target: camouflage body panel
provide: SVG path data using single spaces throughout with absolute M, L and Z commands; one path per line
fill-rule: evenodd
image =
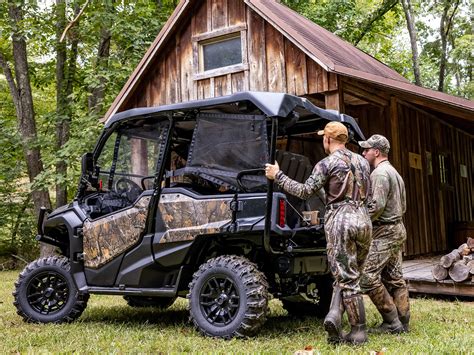
M 396 224 L 384 225 L 373 228 L 373 237 L 361 280 L 361 286 L 363 291 L 367 292 L 384 285 L 391 294 L 396 289 L 406 287 L 402 271 L 402 252 L 403 244 L 406 239 L 406 230 L 402 222 Z
M 344 203 L 337 207 L 337 209 L 328 210 L 325 215 L 325 231 L 327 243 L 327 254 L 331 272 L 336 282 L 341 288 L 344 297 L 349 297 L 360 293 L 361 291 L 359 283 L 360 281 L 362 269 L 370 247 L 372 231 L 372 225 L 366 208 L 352 203 Z
M 165 232 L 159 243 L 164 243 L 193 240 L 198 235 L 219 233 L 222 227 L 231 221 L 232 212 L 229 207 L 229 203 L 232 199 L 211 199 L 197 200 L 182 194 L 163 194 L 160 199 L 160 202 L 158 207 L 165 227 Z
M 290 178 L 280 171 L 276 176 L 276 183 L 285 191 L 302 199 L 307 199 L 323 188 L 326 194 L 326 204 L 335 203 L 346 200 L 366 201 L 370 188 L 370 167 L 368 162 L 363 157 L 345 148 L 334 152 L 316 164 L 311 174 L 304 183 L 300 183 Z M 353 191 L 355 187 L 358 191 Z M 351 164 L 354 168 L 352 171 Z
M 89 268 L 99 268 L 136 244 L 139 240 L 141 235 L 144 230 L 151 196 L 144 196 L 137 201 L 134 205 L 127 209 L 92 221 L 88 219 L 84 222 L 83 233 L 84 265 Z

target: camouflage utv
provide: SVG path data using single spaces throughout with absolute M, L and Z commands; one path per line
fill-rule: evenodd
M 333 289 L 325 251 L 324 220 L 314 217 L 317 210 L 324 217 L 324 195 L 303 201 L 277 190 L 264 175 L 264 164 L 277 160 L 284 171 L 292 178 L 302 182 L 309 176 L 315 163 L 324 156 L 321 139 L 313 133 L 330 121 L 341 121 L 347 125 L 352 139 L 365 139 L 353 118 L 316 107 L 306 99 L 285 94 L 246 92 L 223 97 L 158 107 L 133 109 L 116 114 L 107 123 L 93 152 L 83 155 L 82 174 L 76 198 L 69 204 L 53 211 L 42 209 L 38 223 L 38 241 L 55 246 L 60 255 L 35 260 L 22 271 L 15 285 L 14 302 L 19 314 L 27 321 L 45 323 L 70 322 L 79 317 L 85 308 L 90 294 L 121 295 L 133 307 L 169 307 L 178 296 L 189 298 L 190 321 L 205 335 L 226 338 L 247 336 L 255 333 L 264 323 L 271 295 L 280 299 L 290 314 L 326 315 Z M 304 211 L 312 211 L 312 221 L 304 217 Z

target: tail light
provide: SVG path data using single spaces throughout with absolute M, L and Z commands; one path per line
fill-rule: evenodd
M 286 224 L 286 203 L 284 199 L 279 199 L 278 221 L 278 225 L 282 228 L 284 228 Z

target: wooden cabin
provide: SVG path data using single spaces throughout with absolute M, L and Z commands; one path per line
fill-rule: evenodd
M 136 107 L 154 106 L 225 95 L 244 90 L 282 92 L 306 97 L 318 106 L 337 110 L 355 117 L 367 137 L 377 132 L 386 136 L 392 143 L 390 159 L 406 181 L 408 209 L 405 219 L 408 235 L 405 256 L 414 256 L 443 252 L 459 244 L 454 231 L 461 226 L 472 226 L 474 191 L 473 185 L 474 143 L 474 102 L 414 85 L 392 69 L 276 1 L 268 0 L 182 0 L 121 91 L 106 114 L 104 121 L 117 112 Z M 301 153 L 311 156 L 311 142 L 303 140 L 286 143 L 298 146 Z

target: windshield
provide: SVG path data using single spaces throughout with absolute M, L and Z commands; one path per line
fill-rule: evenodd
M 97 160 L 97 164 L 99 168 L 99 178 L 102 184 L 103 190 L 113 190 L 115 185 L 121 179 L 125 178 L 132 181 L 138 185 L 148 189 L 152 187 L 153 177 L 157 169 L 158 158 L 162 149 L 163 143 L 167 130 L 167 122 L 156 122 L 139 125 L 135 123 L 129 123 L 122 125 L 110 135 L 105 143 Z

